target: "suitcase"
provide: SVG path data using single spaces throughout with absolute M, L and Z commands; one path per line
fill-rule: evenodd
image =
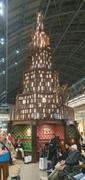
M 47 158 L 46 157 L 44 158 L 39 158 L 39 169 L 42 170 L 46 170 L 47 168 Z

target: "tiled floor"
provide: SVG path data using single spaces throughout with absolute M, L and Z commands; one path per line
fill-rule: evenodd
M 26 164 L 22 163 L 24 162 L 20 162 L 21 173 L 20 174 L 21 180 L 29 180 L 27 179 L 32 180 L 40 180 L 41 175 L 42 176 L 45 176 L 46 178 L 47 174 L 46 171 L 43 171 L 39 170 L 39 164 L 37 163 L 32 164 L 34 163 Z M 11 174 L 11 166 L 10 169 L 10 177 L 7 179 L 10 180 Z

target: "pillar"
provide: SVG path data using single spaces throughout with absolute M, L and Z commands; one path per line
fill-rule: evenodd
M 32 122 L 32 161 L 34 164 L 37 160 L 37 128 L 36 121 L 34 119 Z

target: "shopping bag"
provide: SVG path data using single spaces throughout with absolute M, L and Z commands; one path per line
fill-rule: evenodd
M 25 156 L 24 159 L 24 163 L 28 163 L 32 162 L 32 156 L 30 154 L 29 156 Z
M 10 160 L 10 153 L 7 151 L 3 151 L 1 155 L 0 153 L 0 163 L 6 162 Z

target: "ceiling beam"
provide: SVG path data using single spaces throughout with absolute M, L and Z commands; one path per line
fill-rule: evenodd
M 44 13 L 44 17 L 46 17 L 47 12 L 50 5 L 51 0 L 48 0 L 48 2 Z
M 82 60 L 82 63 L 85 62 L 85 58 L 81 58 L 74 56 L 72 58 L 77 60 L 77 64 L 81 63 Z
M 57 16 L 62 16 L 72 14 L 76 13 L 75 12 L 73 9 L 72 11 L 68 11 L 62 12 L 63 11 L 56 13 L 58 14 L 51 15 L 51 14 L 45 18 L 45 21 L 47 21 L 52 18 L 59 17 Z M 80 9 L 80 13 L 84 13 L 85 11 L 85 9 Z M 59 1 L 60 1 L 61 0 L 59 0 Z
M 79 46 L 74 49 L 74 51 L 72 51 L 68 59 L 65 60 L 65 61 L 61 66 L 59 70 L 60 71 L 61 71 L 65 64 L 69 62 L 73 56 L 82 46 L 85 41 L 84 39 L 79 45 Z
M 81 8 L 85 2 L 85 1 L 81 1 L 81 3 L 78 9 L 77 9 L 70 22 L 66 28 L 62 35 L 55 48 L 53 52 L 53 54 L 54 54 L 56 50 L 59 46 L 61 42 L 65 36 L 68 30 L 75 19 L 78 15 L 78 13 L 79 13 Z

